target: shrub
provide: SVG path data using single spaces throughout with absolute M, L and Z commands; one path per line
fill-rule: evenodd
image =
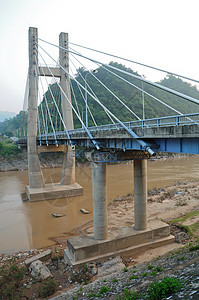
M 173 294 L 174 293 L 179 291 L 182 287 L 183 286 L 179 279 L 177 279 L 169 277 L 164 277 L 160 282 L 152 283 L 148 291 L 148 296 L 147 298 L 151 300 L 160 300 L 164 298 Z
M 22 281 L 24 277 L 26 269 L 18 264 L 17 264 L 15 260 L 13 259 L 6 265 L 1 266 L 0 269 L 0 288 L 2 299 L 15 299 L 21 294 L 22 290 Z
M 104 293 L 108 292 L 109 290 L 109 288 L 105 286 L 102 286 L 98 294 L 101 295 Z
M 153 270 L 159 272 L 163 271 L 162 267 L 158 266 Z
M 56 284 L 54 280 L 50 279 L 47 280 L 47 281 L 43 283 L 41 288 L 40 288 L 38 292 L 38 296 L 44 298 L 48 297 L 54 294 L 56 290 Z
M 153 266 L 152 265 L 148 265 L 148 270 L 153 269 Z
M 189 249 L 190 253 L 192 251 L 198 250 L 199 248 L 199 243 L 198 245 L 190 247 Z

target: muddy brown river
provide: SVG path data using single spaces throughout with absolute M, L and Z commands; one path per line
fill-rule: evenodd
M 27 171 L 22 171 L 0 172 L 0 253 L 8 253 L 53 245 L 54 243 L 51 238 L 64 235 L 79 227 L 92 219 L 92 192 L 91 167 L 85 166 L 76 167 L 76 181 L 83 186 L 84 192 L 83 196 L 78 197 L 35 202 L 22 201 L 21 194 L 25 191 L 25 187 L 28 183 L 28 175 Z M 151 161 L 148 162 L 148 189 L 163 187 L 174 184 L 177 181 L 199 180 L 199 156 L 193 156 L 191 157 L 182 157 L 178 159 L 174 159 Z M 114 199 L 133 192 L 133 165 L 131 162 L 127 164 L 111 165 L 107 165 L 107 198 L 109 203 Z M 57 168 L 43 170 L 46 182 L 60 182 L 61 169 Z M 85 215 L 80 212 L 81 207 L 91 211 L 91 214 Z M 56 218 L 51 215 L 54 213 L 64 213 L 65 217 Z

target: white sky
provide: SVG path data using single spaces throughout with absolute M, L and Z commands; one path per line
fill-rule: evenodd
M 22 109 L 23 104 L 28 64 L 28 27 L 38 27 L 39 37 L 52 42 L 58 44 L 58 37 L 60 32 L 68 32 L 70 41 L 76 43 L 125 57 L 137 61 L 178 73 L 192 78 L 199 79 L 199 44 L 198 40 L 199 32 L 199 0 L 126 0 L 120 1 L 114 0 L 21 0 L 0 0 L 0 55 L 1 59 L 0 68 L 0 111 L 13 111 L 17 113 Z M 140 74 L 145 74 L 144 70 L 140 70 Z M 139 72 L 139 68 L 133 69 Z

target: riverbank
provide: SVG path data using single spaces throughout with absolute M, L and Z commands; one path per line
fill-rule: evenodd
M 97 274 L 101 272 L 100 268 L 107 264 L 105 260 L 101 262 L 93 268 L 93 264 L 89 264 L 82 268 L 73 268 L 64 264 L 63 257 L 63 251 L 66 247 L 67 239 L 71 236 L 93 232 L 93 220 L 63 236 L 52 238 L 57 245 L 50 247 L 46 247 L 39 250 L 35 249 L 28 251 L 16 253 L 12 255 L 0 255 L 0 266 L 7 265 L 15 259 L 19 266 L 24 266 L 24 261 L 28 258 L 41 253 L 48 248 L 51 248 L 53 254 L 51 259 L 46 263 L 53 276 L 53 281 L 56 287 L 54 291 L 67 293 L 62 297 L 57 299 L 95 299 L 105 298 L 116 299 L 115 297 L 121 294 L 124 288 L 130 288 L 137 291 L 146 291 L 152 281 L 161 279 L 165 275 L 182 278 L 188 282 L 192 280 L 193 285 L 187 284 L 183 294 L 179 294 L 181 298 L 192 293 L 197 295 L 199 291 L 199 287 L 193 276 L 198 267 L 199 250 L 190 252 L 189 248 L 181 248 L 189 243 L 195 244 L 199 236 L 199 181 L 191 181 L 177 184 L 163 188 L 153 189 L 148 192 L 148 220 L 159 219 L 171 224 L 171 233 L 175 235 L 178 242 L 164 247 L 151 250 L 136 257 L 122 257 L 123 269 L 118 269 L 120 264 L 116 264 L 115 271 L 108 275 L 102 275 L 99 279 Z M 130 194 L 123 197 L 114 199 L 108 206 L 108 210 L 109 230 L 112 229 L 129 225 L 133 225 L 133 195 Z M 16 296 L 15 299 L 42 299 L 38 295 L 44 283 L 41 282 L 31 277 L 29 272 L 25 271 L 25 276 L 21 283 L 21 287 L 23 288 L 24 298 Z M 102 294 L 99 294 L 104 285 L 106 288 Z M 177 251 L 169 254 L 164 253 L 174 250 Z M 88 285 L 84 287 L 83 282 L 87 281 Z M 156 259 L 159 255 L 163 256 Z
M 15 155 L 11 155 L 7 157 L 5 156 L 1 156 L 0 154 L 0 172 L 15 171 L 22 171 L 28 169 L 28 163 L 27 152 L 28 151 L 24 150 L 19 153 Z M 50 153 L 41 153 L 39 156 L 41 167 L 42 168 L 57 168 L 62 167 L 63 161 L 63 153 L 59 152 L 54 152 Z M 186 154 L 164 153 L 159 153 L 157 152 L 156 156 L 151 158 L 152 161 L 163 159 L 163 160 L 176 158 L 177 159 L 182 158 L 186 156 L 191 156 L 193 155 Z M 76 160 L 76 164 L 83 164 L 77 158 Z

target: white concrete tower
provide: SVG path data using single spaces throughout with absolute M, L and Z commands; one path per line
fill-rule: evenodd
M 38 71 L 37 73 L 38 58 L 37 54 L 38 54 L 36 41 L 38 43 L 38 33 L 37 28 L 30 27 L 29 30 L 29 86 L 28 109 L 28 124 L 27 139 L 28 157 L 29 179 L 29 184 L 30 188 L 39 188 L 44 187 L 44 181 L 37 152 L 37 146 L 36 142 L 37 134 L 37 113 L 38 107 L 37 109 L 38 101 Z
M 71 130 L 74 129 L 73 120 L 72 109 L 67 99 L 71 102 L 70 82 L 70 78 L 69 77 L 63 69 L 60 70 L 61 75 L 60 80 L 60 84 L 65 94 L 65 96 L 62 91 L 61 94 L 61 98 L 63 117 L 64 122 L 67 129 L 67 130 Z M 71 154 L 72 147 L 71 146 L 67 146 L 67 150 L 65 154 L 64 155 L 63 167 L 62 172 L 61 184 L 68 185 L 75 183 L 75 157 L 72 157 Z M 59 44 L 60 48 L 59 53 L 59 61 L 61 66 L 69 73 L 69 54 L 67 50 L 64 49 L 68 49 L 68 35 L 69 34 L 61 32 L 59 36 Z

